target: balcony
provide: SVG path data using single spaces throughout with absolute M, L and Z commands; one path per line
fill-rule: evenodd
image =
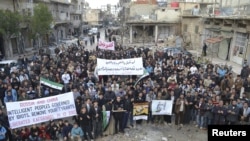
M 54 21 L 57 22 L 66 22 L 64 23 L 70 22 L 70 17 L 68 13 L 68 17 L 66 13 L 56 13 L 58 14 L 54 14 L 53 17 Z
M 79 11 L 79 8 L 75 5 L 71 5 L 70 8 L 70 13 L 75 14 L 82 14 L 83 12 L 84 11 L 80 9 Z

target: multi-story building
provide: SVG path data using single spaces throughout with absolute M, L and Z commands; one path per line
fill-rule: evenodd
M 222 3 L 215 3 L 211 0 L 198 0 L 195 2 L 178 2 L 182 10 L 182 34 L 189 43 L 191 47 L 201 53 L 203 44 L 205 42 L 208 46 L 208 53 L 213 57 L 218 57 L 222 59 L 234 62 L 238 64 L 242 64 L 245 59 L 248 60 L 249 65 L 250 57 L 249 58 L 250 50 L 249 46 L 250 20 L 250 11 L 249 9 L 250 5 L 248 0 L 235 1 L 233 0 L 219 1 Z M 194 12 L 198 10 L 198 12 Z
M 180 12 L 179 7 L 165 6 L 159 5 L 157 1 L 155 0 L 137 0 L 131 2 L 129 8 L 129 14 L 127 17 L 126 23 L 129 28 L 130 38 L 130 43 L 141 42 L 157 42 L 161 40 L 166 40 L 169 36 L 173 35 L 176 36 L 180 34 Z M 133 36 L 134 33 L 138 34 L 137 35 L 136 40 Z
M 81 34 L 82 30 L 81 29 L 81 24 L 84 22 L 82 17 L 84 17 L 85 0 L 14 0 L 16 1 L 8 0 L 0 0 L 0 9 L 7 9 L 18 12 L 22 15 L 27 15 L 32 16 L 34 7 L 36 5 L 39 3 L 43 3 L 47 5 L 52 14 L 53 18 L 53 22 L 51 27 L 52 31 L 48 36 L 50 38 L 44 38 L 42 41 L 42 45 L 45 46 L 49 43 L 52 42 L 58 43 L 61 39 L 66 38 L 73 35 L 76 35 L 76 33 Z M 11 39 L 12 53 L 8 56 L 12 56 L 13 54 L 17 54 L 22 53 L 21 49 L 24 48 L 30 47 L 34 47 L 35 46 L 35 42 L 30 39 L 29 36 L 28 24 L 24 23 L 20 23 L 21 29 L 21 33 L 17 36 L 12 36 Z M 0 50 L 3 54 L 4 52 L 4 42 L 2 36 L 0 35 Z
M 101 9 L 86 9 L 85 16 L 85 21 L 88 22 L 89 25 L 94 26 L 100 26 L 98 25 L 102 23 L 100 15 L 101 15 Z

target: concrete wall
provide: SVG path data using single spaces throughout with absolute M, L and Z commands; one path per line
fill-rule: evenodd
M 183 38 L 187 38 L 186 39 L 191 41 L 191 45 L 193 49 L 198 49 L 198 50 L 200 49 L 202 44 L 200 43 L 202 43 L 201 38 L 201 34 L 203 30 L 203 23 L 201 23 L 201 19 L 199 18 L 190 17 L 189 19 L 189 17 L 185 17 L 185 19 L 183 16 L 182 21 L 182 35 L 186 37 Z M 199 27 L 197 34 L 196 32 L 196 27 Z M 184 31 L 185 26 L 187 26 L 187 31 Z
M 49 6 L 49 8 L 52 12 L 52 13 L 54 20 L 59 21 L 70 21 L 70 5 L 68 5 L 57 3 L 55 4 L 54 2 L 52 5 L 52 2 Z
M 89 9 L 91 10 L 87 10 L 85 14 L 85 21 L 92 24 L 98 24 L 100 19 L 100 10 L 98 9 L 91 9 L 93 10 Z
M 133 17 L 137 15 L 139 16 L 144 15 L 150 15 L 154 13 L 154 9 L 158 6 L 157 5 L 143 4 L 133 4 L 132 6 L 131 4 L 129 15 L 129 17 Z
M 0 9 L 8 9 L 13 11 L 13 7 L 14 8 L 12 0 L 0 0 Z
M 198 9 L 199 7 L 200 9 L 199 4 L 195 3 L 179 3 L 179 7 L 182 14 L 185 13 L 182 11 L 187 10 L 193 9 L 196 5 L 198 5 Z M 191 15 L 191 10 L 190 13 Z
M 163 8 L 159 8 L 161 9 L 156 10 L 155 13 L 157 16 L 157 21 L 180 21 L 180 11 L 178 10 Z

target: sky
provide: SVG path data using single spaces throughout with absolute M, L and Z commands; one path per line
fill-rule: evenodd
M 119 0 L 86 0 L 86 2 L 88 2 L 91 8 L 97 9 L 95 8 L 101 8 L 102 5 L 106 5 L 109 4 L 113 5 L 117 5 L 117 4 Z

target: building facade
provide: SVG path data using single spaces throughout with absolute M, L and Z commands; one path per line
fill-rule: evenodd
M 101 24 L 102 20 L 101 22 L 101 16 L 100 18 L 101 13 L 101 9 L 87 9 L 85 13 L 85 20 L 89 25 L 94 26 L 99 26 L 97 25 Z
M 73 36 L 71 35 L 81 34 L 82 30 L 80 29 L 84 19 L 82 18 L 84 13 L 85 4 L 85 0 L 14 0 L 16 1 L 8 0 L 0 0 L 0 9 L 7 9 L 18 12 L 22 15 L 26 15 L 33 16 L 33 8 L 39 3 L 43 3 L 47 5 L 52 14 L 53 18 L 53 22 L 51 25 L 51 33 L 48 34 L 48 39 L 47 37 L 42 40 L 42 46 L 46 46 L 51 43 L 59 43 L 61 39 L 63 39 Z M 21 33 L 17 36 L 11 36 L 11 42 L 12 50 L 10 54 L 6 55 L 6 57 L 10 57 L 15 54 L 19 54 L 24 52 L 26 48 L 34 47 L 37 45 L 34 41 L 29 38 L 29 28 L 27 23 L 21 23 Z M 5 52 L 5 48 L 3 39 L 0 34 L 0 50 L 3 54 Z

